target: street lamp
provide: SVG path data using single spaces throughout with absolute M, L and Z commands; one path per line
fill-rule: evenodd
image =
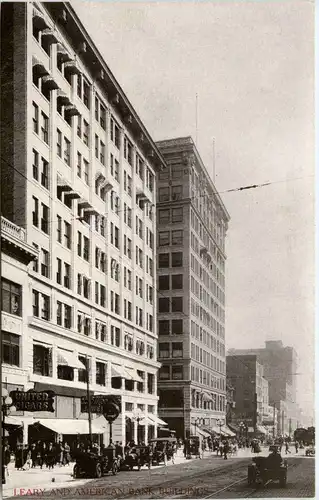
M 133 420 L 137 422 L 137 439 L 139 442 L 139 425 L 140 421 L 142 421 L 145 417 L 141 410 L 139 409 L 138 409 L 133 413 L 132 420 Z
M 201 418 L 199 417 L 197 417 L 194 422 L 195 430 L 195 437 L 197 434 L 197 427 L 200 422 L 201 422 Z
M 2 435 L 4 440 L 5 434 L 5 417 L 9 415 L 11 411 L 16 411 L 16 408 L 11 404 L 13 403 L 12 399 L 9 395 L 7 389 L 3 389 L 2 392 L 2 402 L 1 406 L 2 416 Z M 2 460 L 2 484 L 6 484 L 5 470 L 4 457 L 4 453 L 3 453 Z M 4 452 L 4 447 L 3 445 L 2 449 Z
M 239 426 L 240 432 L 240 436 L 243 437 L 243 433 L 245 428 L 245 426 L 244 422 L 240 422 Z

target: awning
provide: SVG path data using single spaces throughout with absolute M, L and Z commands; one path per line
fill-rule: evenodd
M 57 46 L 57 54 L 60 59 L 63 62 L 71 61 L 72 59 L 72 58 L 68 53 L 64 46 L 60 43 L 58 43 Z
M 33 22 L 36 27 L 40 30 L 42 30 L 48 28 L 49 25 L 48 24 L 44 18 L 42 14 L 37 8 L 33 8 Z
M 65 351 L 60 349 L 58 349 L 57 354 L 57 363 L 58 365 L 67 366 L 80 369 L 86 369 L 86 367 L 78 358 L 77 354 L 74 353 L 69 351 Z
M 38 76 L 41 77 L 45 76 L 50 74 L 48 70 L 45 67 L 43 63 L 33 56 L 32 59 L 32 65 Z
M 144 382 L 144 379 L 139 375 L 138 374 L 136 370 L 132 368 L 124 367 L 126 368 L 124 368 L 131 380 L 133 380 L 139 382 Z
M 47 86 L 50 90 L 54 90 L 59 89 L 59 85 L 57 83 L 54 79 L 52 75 L 46 75 L 48 76 L 43 76 L 42 81 L 43 84 L 47 85 Z
M 261 426 L 262 425 L 257 425 L 257 432 L 263 434 L 267 434 L 268 432 L 265 427 Z
M 152 423 L 152 425 L 163 426 L 167 426 L 168 424 L 155 415 L 150 414 L 149 413 L 148 418 Z
M 203 429 L 197 428 L 198 433 L 204 437 L 206 438 L 210 437 L 210 434 L 206 431 Z
M 38 419 L 33 422 L 38 423 L 59 434 L 66 435 L 85 434 L 89 434 L 89 424 L 88 420 L 64 419 Z M 92 419 L 92 434 L 101 434 L 105 432 L 108 427 L 108 425 L 106 420 L 102 415 L 96 419 Z
M 41 35 L 43 36 L 41 37 L 46 36 L 49 40 L 49 41 L 51 44 L 56 43 L 58 43 L 58 39 L 55 32 L 49 28 L 43 30 Z
M 80 74 L 81 72 L 79 68 L 78 68 L 75 60 L 71 60 L 71 61 L 66 62 L 64 66 L 64 69 L 69 71 L 70 73 L 75 74 Z
M 124 368 L 123 366 L 117 365 L 112 364 L 111 373 L 111 377 L 118 377 L 128 379 L 128 374 Z
M 23 422 L 22 423 L 22 418 L 20 421 L 19 417 L 10 416 L 6 416 L 4 420 L 6 426 L 7 424 L 9 425 L 22 426 Z
M 59 99 L 62 105 L 67 106 L 71 104 L 71 102 L 69 98 L 66 93 L 59 89 L 57 93 L 57 99 Z
M 75 105 L 71 104 L 65 107 L 65 111 L 71 116 L 81 115 L 80 114 L 80 113 L 76 107 Z

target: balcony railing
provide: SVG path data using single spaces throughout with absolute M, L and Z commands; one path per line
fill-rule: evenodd
M 25 242 L 26 240 L 26 231 L 23 229 L 19 227 L 7 219 L 3 217 L 1 217 L 1 230 L 11 235 L 20 240 Z

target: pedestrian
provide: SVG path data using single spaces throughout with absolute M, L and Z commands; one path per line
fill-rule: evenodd
M 23 459 L 23 448 L 21 444 L 18 444 L 16 448 L 15 457 L 15 468 L 18 470 L 22 470 L 24 464 Z
M 38 462 L 37 459 L 37 450 L 35 442 L 34 444 L 33 442 L 30 448 L 32 464 L 31 468 L 35 468 Z
M 66 442 L 63 447 L 64 447 L 63 456 L 63 463 L 64 465 L 68 465 L 69 464 L 71 460 L 70 451 L 70 447 L 68 443 Z
M 295 446 L 296 454 L 298 454 L 298 450 L 299 446 L 298 441 L 295 441 Z
M 291 453 L 289 447 L 289 443 L 290 442 L 286 441 L 285 446 L 285 452 L 286 454 L 290 453 L 289 454 Z
M 53 446 L 52 442 L 50 442 L 46 451 L 46 460 L 45 458 L 47 468 L 50 470 L 51 469 L 53 470 L 56 460 L 56 452 Z
M 229 445 L 227 441 L 225 441 L 223 447 L 224 460 L 227 460 L 228 459 Z

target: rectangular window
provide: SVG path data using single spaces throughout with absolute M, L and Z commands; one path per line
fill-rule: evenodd
M 160 341 L 159 346 L 159 358 L 169 358 L 170 356 L 170 346 L 169 342 L 161 343 Z
M 89 83 L 85 80 L 83 78 L 83 102 L 85 106 L 89 109 L 90 109 L 90 87 Z
M 183 252 L 174 252 L 170 255 L 172 255 L 172 267 L 182 267 L 183 265 Z
M 33 131 L 37 134 L 39 134 L 39 109 L 37 105 L 33 102 L 32 105 L 33 103 Z
M 183 343 L 181 342 L 173 342 L 172 345 L 172 357 L 175 358 L 182 358 L 183 356 Z
M 95 133 L 95 156 L 98 160 L 99 156 L 99 138 Z
M 162 380 L 169 380 L 170 378 L 170 366 L 168 365 L 162 365 L 160 369 L 159 370 L 159 379 Z
M 62 157 L 62 134 L 60 130 L 58 128 L 57 131 L 57 154 L 61 159 Z
M 37 198 L 33 196 L 32 198 L 33 200 L 33 206 L 32 217 L 33 225 L 36 227 L 40 226 L 39 225 L 39 202 Z
M 41 229 L 44 233 L 48 234 L 49 232 L 49 209 L 45 204 L 41 203 L 42 210 L 41 225 Z
M 34 148 L 33 151 L 33 160 L 32 164 L 33 170 L 33 178 L 38 181 L 39 179 L 39 154 Z
M 159 210 L 159 224 L 169 224 L 170 220 L 170 211 L 166 209 L 161 209 L 163 210 Z
M 65 137 L 64 138 L 64 159 L 65 163 L 69 166 L 71 165 L 71 144 L 69 140 Z
M 111 328 L 111 345 L 115 346 L 120 347 L 121 336 L 120 333 L 120 328 L 118 328 L 112 325 Z
M 46 250 L 42 248 L 41 251 L 41 275 L 45 277 L 49 278 L 49 252 Z
M 170 284 L 169 275 L 160 275 L 158 276 L 159 290 L 169 290 L 170 288 Z
M 99 385 L 105 386 L 106 384 L 106 367 L 105 363 L 100 362 L 96 362 L 96 384 Z
M 58 284 L 62 284 L 62 262 L 60 258 L 57 258 L 57 271 L 56 280 Z
M 166 297 L 161 297 L 159 298 L 158 307 L 158 311 L 159 313 L 170 312 L 170 299 Z
M 183 334 L 183 320 L 181 319 L 176 319 L 172 320 L 172 334 Z
M 84 119 L 83 121 L 83 136 L 82 136 L 84 144 L 87 146 L 89 146 L 89 125 Z
M 90 242 L 89 238 L 88 238 L 84 236 L 83 239 L 83 256 L 84 260 L 89 261 L 90 259 Z
M 183 231 L 181 230 L 173 230 L 172 233 L 172 245 L 181 246 L 183 245 Z
M 52 366 L 52 362 L 51 349 L 44 346 L 38 345 L 33 345 L 33 373 L 44 376 L 50 376 Z
M 64 327 L 68 329 L 71 329 L 72 327 L 72 307 L 68 305 L 65 304 L 64 307 Z
M 64 242 L 65 246 L 69 249 L 71 249 L 71 224 L 65 221 L 64 222 Z
M 183 312 L 183 297 L 172 297 L 172 312 Z
M 41 160 L 42 166 L 41 174 L 41 178 L 40 180 L 41 184 L 44 188 L 49 189 L 49 164 L 42 156 Z
M 162 253 L 164 254 L 159 254 L 159 268 L 168 268 L 170 265 L 170 254 L 168 253 Z
M 169 231 L 164 231 L 166 232 L 159 232 L 159 246 L 168 246 L 170 243 L 170 235 Z
M 105 145 L 101 140 L 100 142 L 100 161 L 104 166 L 105 164 Z
M 173 208 L 172 211 L 172 223 L 176 223 L 183 222 L 183 207 L 179 207 L 181 208 Z
M 90 280 L 84 276 L 83 277 L 83 296 L 88 299 L 90 298 Z
M 80 179 L 81 178 L 82 172 L 82 157 L 81 153 L 77 152 L 77 175 Z
M 1 337 L 2 345 L 2 363 L 14 366 L 20 366 L 20 336 L 2 331 Z
M 183 366 L 181 365 L 172 365 L 172 379 L 175 380 L 183 380 Z
M 158 330 L 158 334 L 161 335 L 169 335 L 170 331 L 170 324 L 169 320 L 159 320 L 158 326 L 159 324 Z
M 69 290 L 71 287 L 71 267 L 69 264 L 65 263 L 64 264 L 64 287 L 68 288 Z
M 49 144 L 49 119 L 45 114 L 44 112 L 41 112 L 41 117 L 42 121 L 41 126 L 41 137 L 43 141 L 47 144 Z
M 2 277 L 1 284 L 1 296 L 2 306 L 1 310 L 4 312 L 19 316 L 23 315 L 22 314 L 22 289 L 21 285 L 17 284 L 6 279 Z
M 102 104 L 100 104 L 100 125 L 103 130 L 106 130 L 106 110 Z
M 180 275 L 173 275 L 171 276 L 172 280 L 172 289 L 183 289 L 183 276 L 182 274 Z
M 181 200 L 182 198 L 182 185 L 177 185 L 179 186 L 172 186 L 172 200 L 174 201 Z
M 84 173 L 84 181 L 88 186 L 89 184 L 89 162 L 85 159 L 83 159 Z
M 165 202 L 169 201 L 169 187 L 160 187 L 159 190 L 158 199 L 159 197 L 159 202 Z

